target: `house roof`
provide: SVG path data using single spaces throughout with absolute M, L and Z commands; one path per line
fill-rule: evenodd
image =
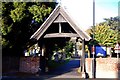
M 34 39 L 39 40 L 44 33 L 50 26 L 52 23 L 59 22 L 68 22 L 70 26 L 74 29 L 81 39 L 86 39 L 84 40 L 88 41 L 92 38 L 84 31 L 83 32 L 83 28 L 82 30 L 77 23 L 75 23 L 73 19 L 70 15 L 66 10 L 67 9 L 63 9 L 65 8 L 59 4 L 56 6 L 56 7 L 45 21 L 36 32 L 32 35 L 30 39 Z

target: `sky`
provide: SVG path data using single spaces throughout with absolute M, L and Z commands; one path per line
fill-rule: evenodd
M 85 30 L 86 30 L 92 26 L 93 24 L 93 0 L 58 0 L 56 1 L 61 2 L 62 6 L 64 6 L 69 13 L 75 21 L 76 22 L 78 22 L 76 23 L 80 25 L 80 27 L 81 27 Z M 95 25 L 99 23 L 104 21 L 104 18 L 108 18 L 118 16 L 118 3 L 120 0 L 95 0 Z

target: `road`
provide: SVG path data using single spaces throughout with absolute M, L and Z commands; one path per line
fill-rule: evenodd
M 80 60 L 78 59 L 71 59 L 69 62 L 64 65 L 61 66 L 53 70 L 46 74 L 40 75 L 42 76 L 37 76 L 23 77 L 16 77 L 18 76 L 8 77 L 6 76 L 5 78 L 4 76 L 2 80 L 34 80 L 32 79 L 37 80 L 42 80 L 47 79 L 51 80 L 49 79 L 63 78 L 80 78 L 80 75 L 77 71 L 80 65 Z

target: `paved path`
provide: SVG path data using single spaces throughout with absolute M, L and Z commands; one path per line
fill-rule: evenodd
M 46 75 L 51 76 L 53 77 L 51 78 L 80 78 L 80 75 L 77 71 L 80 65 L 80 60 L 78 59 L 73 59 L 68 62 L 68 63 L 57 68 L 52 71 L 49 71 L 51 72 Z
M 80 75 L 77 71 L 80 65 L 80 60 L 78 59 L 73 59 L 71 60 L 66 64 L 59 67 L 50 72 L 50 73 L 39 76 L 33 76 L 24 78 L 26 77 L 14 77 L 16 76 L 12 77 L 6 77 L 2 80 L 34 80 L 32 79 L 37 80 L 49 79 L 62 78 L 80 78 Z

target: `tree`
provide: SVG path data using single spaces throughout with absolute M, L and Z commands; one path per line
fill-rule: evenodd
M 94 34 L 94 38 L 96 43 L 94 44 L 98 45 L 97 44 L 105 46 L 114 46 L 114 45 L 116 42 L 118 38 L 118 34 L 116 30 L 112 30 L 109 25 L 105 24 L 101 24 L 97 25 L 93 28 L 87 31 L 91 32 L 89 33 L 92 37 Z
M 116 17 L 104 18 L 105 21 L 99 24 L 105 24 L 109 25 L 111 29 L 116 30 L 118 30 L 120 25 L 119 23 L 120 19 L 120 17 L 118 16 Z
M 118 37 L 117 41 L 120 43 L 120 17 L 118 16 L 114 17 L 106 18 L 103 19 L 106 21 L 99 24 L 105 24 L 109 25 L 111 29 L 117 31 L 118 34 L 117 39 Z
M 49 15 L 53 9 L 54 9 L 56 4 L 54 1 L 53 3 L 45 2 L 47 3 L 43 2 L 3 2 L 2 5 L 2 13 L 1 26 L 2 38 L 2 42 L 1 42 L 3 49 L 3 56 L 6 52 L 8 56 L 8 53 L 12 53 L 9 55 L 17 55 L 22 54 L 23 50 L 30 44 L 28 44 L 30 36 L 34 33 L 45 20 Z
M 71 41 L 67 41 L 69 42 L 66 42 L 66 44 L 64 48 L 62 49 L 64 49 L 64 53 L 65 53 L 67 57 L 71 57 L 72 56 L 73 48 L 73 43 Z

